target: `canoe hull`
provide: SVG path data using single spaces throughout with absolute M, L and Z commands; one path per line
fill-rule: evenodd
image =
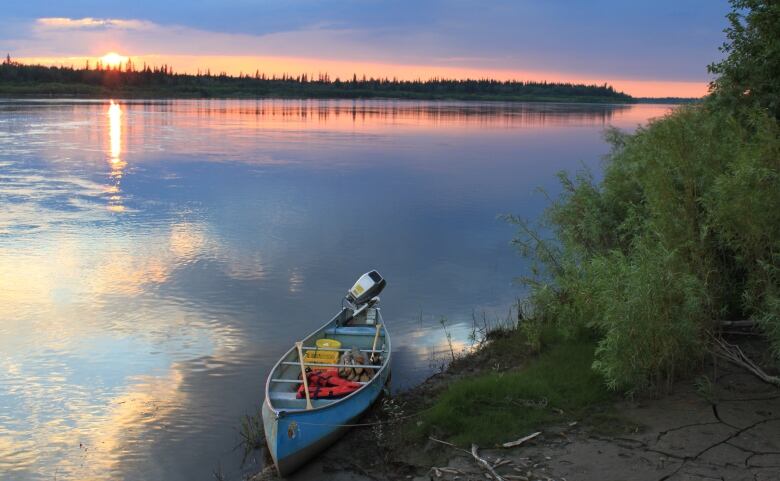
M 389 378 L 390 370 L 385 367 L 368 385 L 341 401 L 315 410 L 278 411 L 273 409 L 268 399 L 263 405 L 263 420 L 267 444 L 280 476 L 285 476 L 293 472 L 321 451 L 329 447 L 349 429 L 348 425 L 353 423 L 377 400 Z

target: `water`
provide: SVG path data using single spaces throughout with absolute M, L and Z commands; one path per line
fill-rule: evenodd
M 217 469 L 236 479 L 262 462 L 252 459 L 241 467 L 238 419 L 261 404 L 264 378 L 274 361 L 295 341 L 336 313 L 345 290 L 362 273 L 375 267 L 389 280 L 381 305 L 395 344 L 393 388 L 404 388 L 424 378 L 450 355 L 439 319 L 445 316 L 457 350 L 465 347 L 472 315 L 502 318 L 520 290 L 512 281 L 524 266 L 509 244 L 514 230 L 496 216 L 506 212 L 536 218 L 547 200 L 534 189 L 558 190 L 554 173 L 587 165 L 598 172 L 600 159 L 608 150 L 601 133 L 609 124 L 628 130 L 669 110 L 664 105 L 608 106 L 378 101 L 169 101 L 163 102 L 7 101 L 0 103 L 0 479 L 7 480 L 209 480 Z

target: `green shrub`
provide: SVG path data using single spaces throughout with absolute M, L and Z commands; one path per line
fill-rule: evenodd
M 705 331 L 708 325 L 706 288 L 696 276 L 680 270 L 681 264 L 675 253 L 667 250 L 659 242 L 642 242 L 628 255 L 617 252 L 595 258 L 587 266 L 599 310 L 590 323 L 603 335 L 599 342 L 593 367 L 604 376 L 610 388 L 660 390 L 669 388 L 679 371 L 685 371 L 701 357 Z
M 704 340 L 721 319 L 756 318 L 780 355 L 780 167 L 780 137 L 777 122 L 760 110 L 750 111 L 748 124 L 725 112 L 706 106 L 683 107 L 630 135 L 608 132 L 614 147 L 606 162 L 604 178 L 599 184 L 586 172 L 572 179 L 562 174 L 563 193 L 549 209 L 540 229 L 534 229 L 515 218 L 509 218 L 520 227 L 515 241 L 524 255 L 534 258 L 534 270 L 523 280 L 529 286 L 533 317 L 521 326 L 533 347 L 540 346 L 534 335 L 553 325 L 568 338 L 580 336 L 584 330 L 593 329 L 601 338 L 594 367 L 603 374 L 611 387 L 625 389 L 661 389 L 669 386 L 677 373 L 688 371 L 700 356 Z M 554 239 L 542 238 L 538 232 L 552 232 Z
M 749 127 L 743 130 L 744 139 L 729 166 L 716 180 L 713 188 L 705 198 L 711 224 L 723 245 L 732 252 L 739 266 L 743 284 L 740 292 L 743 310 L 747 315 L 756 319 L 772 343 L 775 357 L 780 360 L 780 131 L 777 123 L 763 116 L 753 114 Z
M 597 184 L 587 171 L 572 178 L 562 173 L 563 194 L 552 204 L 538 230 L 513 217 L 509 219 L 520 227 L 514 242 L 523 254 L 533 259 L 531 274 L 522 279 L 530 289 L 531 318 L 521 326 L 533 348 L 540 347 L 540 333 L 552 326 L 569 338 L 591 328 L 600 337 L 594 368 L 603 374 L 611 388 L 630 389 L 669 387 L 677 373 L 689 370 L 699 357 L 707 335 L 718 328 L 717 320 L 755 319 L 769 339 L 775 356 L 780 360 L 780 107 L 780 84 L 776 76 L 780 62 L 780 4 L 767 0 L 732 0 L 724 60 L 709 67 L 718 77 L 712 84 L 712 96 L 702 105 L 680 108 L 629 135 L 611 129 L 606 135 L 613 147 L 606 161 L 603 180 Z M 539 232 L 553 233 L 553 240 L 542 238 Z
M 719 49 L 728 55 L 719 62 L 711 64 L 708 68 L 710 72 L 718 76 L 712 84 L 713 94 L 709 100 L 724 110 L 737 111 L 743 108 L 753 109 L 758 108 L 765 109 L 777 119 L 780 119 L 780 90 L 778 86 L 778 72 L 780 72 L 780 4 L 775 0 L 731 0 L 732 10 L 727 16 L 730 25 L 725 31 L 728 40 Z

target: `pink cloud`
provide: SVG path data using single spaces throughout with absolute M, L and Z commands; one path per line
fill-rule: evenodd
M 103 19 L 87 17 L 77 19 L 64 17 L 46 17 L 36 19 L 36 25 L 43 28 L 58 29 L 97 29 L 104 28 L 127 29 L 139 30 L 154 27 L 154 23 L 139 20 L 109 19 Z

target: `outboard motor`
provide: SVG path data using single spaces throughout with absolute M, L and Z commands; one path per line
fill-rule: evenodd
M 361 276 L 347 293 L 346 300 L 357 309 L 359 309 L 379 295 L 386 285 L 386 281 L 375 269 Z

